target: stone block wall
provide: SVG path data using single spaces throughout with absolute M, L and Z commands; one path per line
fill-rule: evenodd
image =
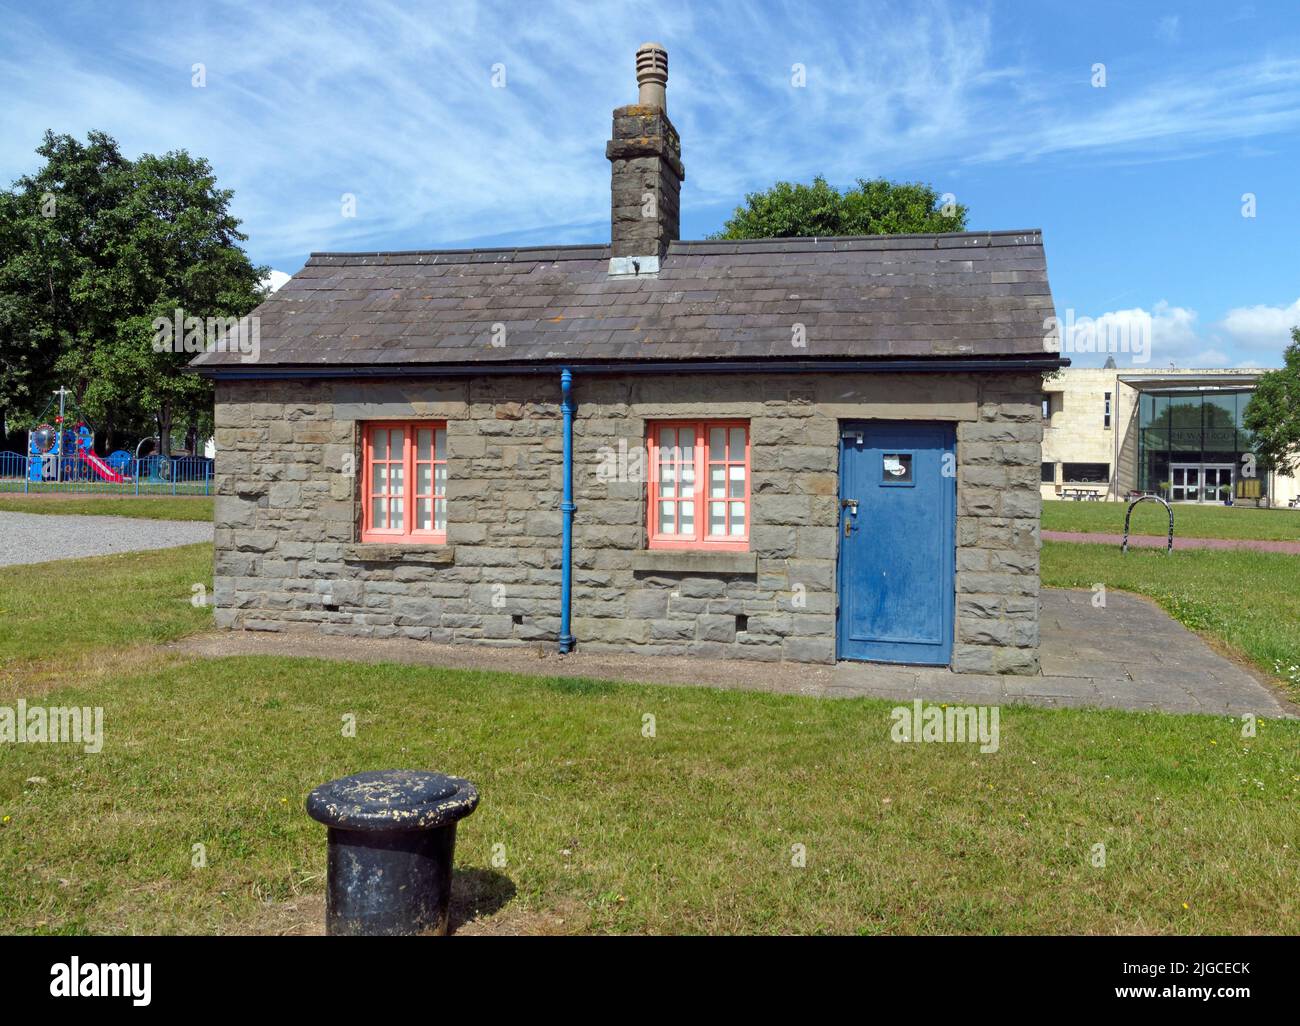
M 1119 370 L 1100 368 L 1069 368 L 1046 382 L 1044 394 L 1052 395 L 1053 412 L 1044 425 L 1043 460 L 1054 464 L 1055 482 L 1041 482 L 1040 491 L 1044 499 L 1059 499 L 1061 488 L 1077 483 L 1064 473 L 1066 463 L 1103 463 L 1111 467 L 1109 484 L 1092 486 L 1110 498 L 1117 498 L 1120 478 L 1117 468 L 1117 451 L 1126 444 L 1125 431 L 1136 412 L 1136 391 L 1119 383 Z M 1108 391 L 1112 397 L 1112 422 L 1109 428 L 1104 426 L 1105 395 Z M 1136 461 L 1136 431 L 1132 437 L 1134 445 L 1133 456 Z
M 819 663 L 834 661 L 839 422 L 853 418 L 956 421 L 958 492 L 955 669 L 982 672 L 1037 671 L 1040 375 L 690 375 L 578 376 L 575 382 L 573 632 L 581 648 Z M 220 626 L 272 630 L 311 627 L 328 633 L 508 645 L 554 641 L 559 627 L 562 446 L 558 375 L 548 376 L 403 381 L 220 383 L 217 390 L 216 615 Z M 751 433 L 751 550 L 748 554 L 647 551 L 643 444 L 648 421 L 680 418 L 748 419 Z M 448 545 L 423 549 L 359 544 L 360 425 L 369 419 L 446 419 L 448 435 Z

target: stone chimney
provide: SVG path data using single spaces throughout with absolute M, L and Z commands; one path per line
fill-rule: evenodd
M 614 109 L 612 139 L 607 143 L 606 154 L 612 166 L 611 274 L 642 274 L 657 272 L 659 260 L 665 255 L 669 243 L 680 236 L 679 195 L 685 172 L 681 161 L 679 137 L 666 112 L 667 53 L 660 44 L 644 43 L 636 53 L 636 67 L 639 90 L 638 104 Z

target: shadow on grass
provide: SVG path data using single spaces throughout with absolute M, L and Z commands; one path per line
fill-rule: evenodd
M 506 906 L 516 895 L 516 887 L 510 878 L 496 871 L 470 868 L 458 868 L 454 871 L 449 915 L 449 932 L 455 933 L 468 924 L 490 917 Z

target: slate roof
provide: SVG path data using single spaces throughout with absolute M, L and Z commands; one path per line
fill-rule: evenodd
M 260 368 L 439 365 L 765 359 L 775 364 L 791 360 L 1049 356 L 1043 320 L 1054 315 L 1040 231 L 1030 230 L 904 236 L 673 242 L 656 276 L 611 277 L 608 246 L 313 254 L 305 267 L 255 311 L 260 320 Z M 202 372 L 241 364 L 238 353 L 207 353 L 192 362 Z M 792 345 L 796 323 L 805 326 L 806 347 Z M 500 345 L 492 345 L 494 324 L 505 326 Z

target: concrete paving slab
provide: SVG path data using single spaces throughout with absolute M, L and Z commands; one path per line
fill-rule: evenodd
M 1142 597 L 1111 591 L 1104 609 L 1092 607 L 1090 591 L 1041 590 L 1041 634 L 1042 662 L 1055 668 L 1078 663 L 1075 675 L 996 676 L 956 674 L 944 669 L 847 662 L 832 666 L 797 666 L 626 653 L 576 652 L 560 657 L 551 646 L 486 647 L 467 645 L 448 646 L 410 640 L 341 638 L 309 633 L 215 632 L 173 643 L 172 648 L 204 657 L 269 654 L 361 662 L 396 662 L 574 678 L 581 677 L 656 684 L 695 685 L 839 698 L 870 697 L 900 702 L 915 700 L 982 705 L 1011 703 L 1055 707 L 1092 707 L 1165 712 L 1296 717 L 1300 707 L 1224 657 Z

